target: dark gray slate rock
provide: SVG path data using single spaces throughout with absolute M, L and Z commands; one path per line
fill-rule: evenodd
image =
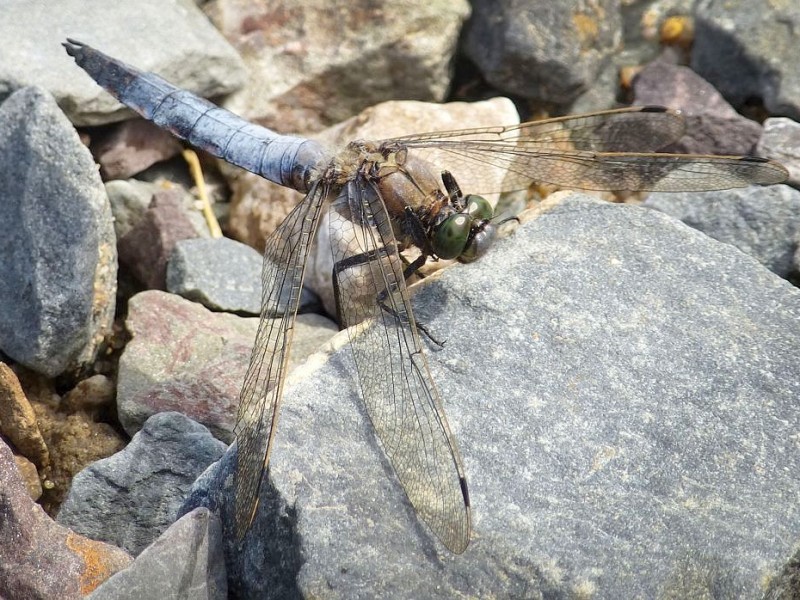
M 96 462 L 77 474 L 73 480 L 69 493 L 58 514 L 58 522 L 88 537 L 112 543 L 125 549 L 136 556 L 174 522 L 177 510 L 197 476 L 224 453 L 226 446 L 212 436 L 207 428 L 178 413 L 165 411 L 150 418 L 125 449 L 110 457 Z
M 770 118 L 765 121 L 763 134 L 759 143 L 757 153 L 760 155 L 780 161 L 789 171 L 789 179 L 787 183 L 800 188 L 800 123 L 787 118 Z
M 60 44 L 68 37 L 77 38 L 109 54 L 134 63 L 143 70 L 157 71 L 178 85 L 209 97 L 226 94 L 242 86 L 246 76 L 241 59 L 193 3 L 180 0 L 145 0 L 132 4 L 103 2 L 99 0 L 61 0 L 56 10 L 46 3 L 32 3 L 25 0 L 3 0 L 3 18 L 0 22 L 0 39 L 8 41 L 0 58 L 0 99 L 22 86 L 37 85 L 49 90 L 76 125 L 97 125 L 119 120 L 130 113 L 97 86 L 66 54 Z
M 800 245 L 800 192 L 786 185 L 767 186 L 702 193 L 654 193 L 649 196 L 643 205 L 666 213 L 719 241 L 733 245 L 754 258 L 781 277 L 788 278 L 796 276 L 800 271 L 800 266 L 795 259 L 795 253 Z
M 40 89 L 26 88 L 12 95 L 0 108 L 0 222 L 3 232 L 0 240 L 0 350 L 15 360 L 36 371 L 52 377 L 91 361 L 103 337 L 110 332 L 115 307 L 117 263 L 116 248 L 109 204 L 92 157 L 50 95 Z
M 796 64 L 797 49 L 800 44 L 800 2 L 773 2 L 746 0 L 699 0 L 695 5 L 695 36 L 691 60 L 691 68 L 715 86 L 735 107 L 751 99 L 762 100 L 770 114 L 800 119 L 800 72 Z
M 416 518 L 374 438 L 356 393 L 353 365 L 346 347 L 287 389 L 268 479 L 262 487 L 261 508 L 240 552 L 227 542 L 229 586 L 243 597 L 285 597 L 291 593 L 329 598 L 572 597 L 584 592 L 593 598 L 714 597 L 761 598 L 764 580 L 780 573 L 800 538 L 800 450 L 794 442 L 800 423 L 796 405 L 800 392 L 800 292 L 744 254 L 654 211 L 569 196 L 520 228 L 480 260 L 427 279 L 414 298 L 417 317 L 448 342 L 441 348 L 428 348 L 428 360 L 465 463 L 472 499 L 474 530 L 471 546 L 457 558 L 445 551 Z M 200 478 L 186 507 L 206 503 L 221 511 L 224 528 L 230 529 L 232 449 Z
M 83 597 L 116 572 L 128 566 L 133 561 L 127 553 L 111 545 L 85 538 L 54 522 L 30 497 L 8 446 L 0 438 L 0 598 L 12 600 L 76 600 Z
M 653 149 L 679 153 L 720 154 L 745 155 L 752 154 L 762 132 L 759 124 L 737 113 L 711 85 L 687 67 L 669 64 L 663 61 L 657 60 L 648 65 L 634 80 L 635 105 L 660 105 L 682 110 L 686 120 L 686 131 L 680 141 L 665 148 Z
M 231 442 L 239 394 L 250 357 L 258 324 L 258 318 L 245 318 L 226 313 L 212 313 L 199 304 L 165 292 L 149 291 L 136 295 L 129 301 L 126 325 L 132 337 L 119 361 L 117 401 L 120 422 L 129 434 L 133 435 L 152 414 L 165 411 L 178 411 L 207 426 L 217 438 L 227 442 Z M 290 365 L 296 365 L 318 349 L 338 329 L 330 320 L 318 315 L 302 315 L 298 320 Z
M 218 238 L 184 240 L 177 243 L 171 255 L 167 266 L 166 283 L 167 291 L 201 303 L 212 310 L 259 315 L 261 308 L 261 275 L 262 257 L 258 251 L 242 243 L 224 237 Z
M 613 52 L 619 48 L 621 40 L 621 18 L 618 0 L 587 1 L 583 0 L 561 3 L 539 0 L 522 3 L 514 0 L 481 0 L 472 2 L 473 13 L 465 28 L 464 52 L 477 66 L 487 81 L 502 91 L 540 101 L 562 105 L 569 104 L 589 88 Z
M 141 553 L 130 567 L 116 574 L 93 592 L 88 598 L 92 600 L 141 600 L 148 599 L 171 600 L 189 599 L 196 600 L 227 600 L 227 586 L 222 545 L 222 532 L 219 519 L 206 509 L 200 508 L 183 517 L 166 530 L 155 542 Z

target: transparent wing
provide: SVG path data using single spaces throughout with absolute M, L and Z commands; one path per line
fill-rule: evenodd
M 471 525 L 468 493 L 462 461 L 445 416 L 440 398 L 433 383 L 414 320 L 400 260 L 384 203 L 371 185 L 360 178 L 349 183 L 332 207 L 331 222 L 337 293 L 342 324 L 349 327 L 351 342 L 367 412 L 386 454 L 417 513 L 451 552 L 462 553 L 468 545 Z
M 262 313 L 248 369 L 240 396 L 235 434 L 237 441 L 237 461 L 235 475 L 235 519 L 237 536 L 240 540 L 247 531 L 255 514 L 263 472 L 267 468 L 275 435 L 290 349 L 308 252 L 318 224 L 322 205 L 327 193 L 327 187 L 317 182 L 301 203 L 291 212 L 266 242 L 262 274 Z
M 676 154 L 665 154 L 652 152 L 680 138 L 684 130 L 683 118 L 679 112 L 657 107 L 633 107 L 624 109 L 551 119 L 506 127 L 497 127 L 414 135 L 388 140 L 421 154 L 424 159 L 446 166 L 455 162 L 471 166 L 460 170 L 459 184 L 468 193 L 485 193 L 523 189 L 533 181 L 590 190 L 635 191 L 702 191 L 783 182 L 789 174 L 779 163 L 754 157 Z M 509 171 L 502 184 L 486 180 L 481 165 L 491 165 Z
M 611 152 L 653 152 L 677 140 L 685 133 L 685 123 L 683 115 L 678 111 L 655 106 L 621 108 L 620 109 L 560 117 L 512 125 L 416 134 L 393 139 L 411 147 L 443 142 L 487 142 L 493 144 L 505 142 L 533 151 L 554 150 L 602 151 Z

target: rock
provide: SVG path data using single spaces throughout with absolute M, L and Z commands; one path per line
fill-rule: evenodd
M 172 253 L 167 267 L 166 288 L 170 292 L 200 303 L 212 310 L 257 315 L 261 312 L 261 276 L 262 258 L 259 252 L 242 243 L 224 237 L 211 239 L 191 239 L 179 241 Z
M 590 2 L 583 0 L 567 3 L 555 3 L 542 0 L 520 3 L 513 0 L 495 1 L 472 1 L 473 13 L 465 28 L 464 39 L 464 53 L 476 64 L 486 80 L 504 93 L 520 96 L 549 104 L 568 105 L 589 88 L 612 54 L 620 49 L 622 36 L 619 0 L 603 0 Z
M 127 566 L 133 560 L 125 552 L 112 546 L 85 538 L 54 522 L 31 500 L 8 447 L 0 440 L 0 505 L 3 517 L 0 527 L 0 597 L 12 599 L 51 599 L 78 600 L 88 594 L 111 575 Z
M 795 253 L 800 243 L 800 192 L 786 185 L 775 185 L 702 193 L 659 193 L 650 195 L 643 205 L 668 214 L 719 241 L 735 246 L 751 256 L 781 277 L 789 278 L 800 274 L 800 263 L 796 262 Z
M 415 515 L 377 443 L 356 392 L 355 372 L 348 347 L 317 359 L 287 386 L 268 476 L 262 486 L 260 511 L 242 546 L 226 541 L 230 593 L 245 597 L 280 597 L 287 589 L 301 596 L 422 598 L 571 596 L 588 589 L 594 598 L 667 597 L 761 597 L 766 582 L 783 571 L 800 535 L 800 511 L 793 500 L 800 494 L 800 450 L 790 441 L 800 425 L 796 403 L 800 393 L 800 292 L 744 254 L 651 210 L 598 202 L 578 194 L 559 194 L 480 260 L 428 278 L 413 297 L 416 317 L 447 342 L 441 349 L 423 340 L 430 368 L 461 451 L 470 489 L 474 531 L 471 546 L 458 558 L 447 553 Z M 191 501 L 216 505 L 229 532 L 234 447 L 198 480 Z
M 153 413 L 175 410 L 208 427 L 217 438 L 227 442 L 231 442 L 239 393 L 248 364 L 258 324 L 258 318 L 244 318 L 225 313 L 212 313 L 200 305 L 164 292 L 149 291 L 138 294 L 129 301 L 126 325 L 132 337 L 120 359 L 117 394 L 120 423 L 132 436 Z M 302 315 L 298 320 L 291 364 L 299 363 L 332 335 L 336 328 L 330 321 L 317 315 Z
M 120 264 L 130 270 L 139 282 L 149 289 L 164 289 L 166 284 L 166 275 L 167 263 L 178 240 L 193 238 L 197 235 L 183 208 L 180 191 L 176 189 L 169 189 L 158 192 L 154 195 L 150 206 L 141 219 L 118 243 L 120 258 Z
M 5 17 L 0 25 L 0 39 L 15 41 L 0 58 L 1 89 L 11 91 L 27 85 L 37 85 L 49 90 L 76 125 L 99 125 L 119 120 L 131 114 L 97 86 L 65 53 L 60 44 L 68 37 L 76 37 L 111 55 L 133 63 L 142 70 L 159 72 L 181 87 L 191 89 L 207 97 L 222 95 L 241 87 L 247 76 L 240 59 L 192 2 L 145 0 L 134 5 L 105 3 L 97 0 L 65 0 L 59 3 L 57 12 L 45 4 L 34 5 L 24 0 L 6 0 L 3 5 Z
M 757 153 L 762 156 L 778 160 L 789 170 L 789 179 L 787 183 L 796 187 L 800 186 L 800 123 L 786 118 L 770 118 L 765 121 L 763 134 L 759 143 Z
M 15 373 L 4 363 L 0 362 L 0 432 L 11 442 L 18 452 L 37 465 L 44 467 L 49 465 L 50 459 L 48 450 L 38 426 L 33 408 L 25 394 Z
M 795 67 L 796 49 L 800 43 L 800 5 L 794 2 L 775 3 L 749 0 L 699 0 L 695 4 L 696 33 L 691 62 L 691 68 L 717 88 L 735 108 L 753 99 L 761 99 L 770 114 L 800 119 L 800 72 Z
M 114 382 L 108 377 L 99 373 L 77 383 L 75 387 L 66 394 L 63 399 L 63 406 L 66 411 L 71 412 L 75 412 L 81 410 L 89 412 L 108 407 L 113 404 L 116 394 Z
M 104 179 L 126 179 L 146 169 L 155 163 L 168 159 L 180 153 L 182 149 L 180 141 L 167 131 L 144 119 L 131 119 L 120 123 L 111 129 L 107 133 L 92 140 L 92 152 L 101 168 L 101 173 Z
M 26 488 L 32 500 L 36 501 L 41 497 L 43 491 L 36 465 L 23 456 L 15 454 L 13 458 L 20 475 L 24 482 Z
M 14 93 L 0 108 L 0 222 L 4 223 L 0 252 L 5 257 L 0 266 L 0 350 L 17 362 L 52 377 L 92 362 L 103 338 L 110 332 L 116 301 L 116 251 L 109 205 L 92 158 L 75 131 L 49 94 L 39 89 L 27 88 Z
M 197 509 L 179 520 L 169 528 L 150 546 L 139 555 L 131 566 L 118 573 L 98 588 L 89 596 L 89 600 L 140 600 L 144 598 L 190 598 L 198 600 L 227 600 L 227 586 L 225 568 L 222 552 L 221 528 L 218 518 L 206 509 Z
M 117 239 L 121 238 L 140 222 L 148 209 L 155 194 L 167 190 L 177 190 L 169 193 L 180 195 L 185 214 L 193 226 L 196 236 L 201 237 L 209 237 L 209 233 L 207 224 L 200 210 L 197 209 L 195 198 L 183 187 L 168 181 L 151 182 L 135 179 L 107 181 L 105 185 L 114 218 L 114 225 Z
M 140 181 L 135 179 L 127 180 L 113 180 L 105 182 L 105 186 L 114 219 L 114 226 L 117 239 L 121 238 L 140 222 L 148 208 L 155 192 L 163 188 L 158 184 Z
M 176 512 L 196 477 L 224 453 L 226 446 L 211 435 L 207 428 L 178 413 L 164 412 L 152 416 L 124 449 L 112 456 L 93 463 L 74 477 L 70 491 L 58 514 L 58 522 L 87 537 L 108 542 L 123 548 L 134 556 L 139 554 L 174 522 Z
M 49 450 L 50 458 L 50 468 L 44 471 L 47 488 L 42 503 L 47 510 L 54 514 L 68 492 L 74 475 L 97 460 L 110 456 L 124 447 L 126 440 L 109 423 L 95 421 L 90 415 L 82 411 L 72 413 L 66 412 L 60 403 L 48 403 L 32 400 L 32 406 L 36 414 L 37 423 Z
M 634 81 L 635 105 L 661 105 L 680 110 L 685 114 L 686 130 L 684 136 L 677 142 L 666 147 L 652 149 L 680 153 L 745 155 L 752 154 L 762 132 L 761 126 L 737 113 L 710 84 L 686 67 L 668 64 L 658 60 L 651 63 L 641 71 Z
M 448 89 L 452 59 L 456 49 L 460 28 L 469 13 L 469 4 L 464 0 L 431 3 L 420 0 L 412 0 L 402 3 L 376 3 L 364 0 L 327 2 L 322 10 L 311 10 L 290 0 L 242 2 L 222 0 L 203 5 L 210 19 L 239 51 L 248 67 L 250 76 L 245 88 L 226 99 L 225 106 L 237 114 L 282 132 L 310 133 L 347 119 L 369 106 L 394 98 L 443 102 Z

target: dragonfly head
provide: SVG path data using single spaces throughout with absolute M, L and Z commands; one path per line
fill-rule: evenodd
M 465 205 L 463 210 L 448 217 L 437 226 L 434 232 L 432 243 L 433 250 L 439 258 L 448 259 L 456 258 L 462 262 L 472 262 L 485 253 L 496 237 L 496 228 L 491 222 L 493 210 L 490 204 L 485 198 L 475 195 L 469 195 L 464 199 Z

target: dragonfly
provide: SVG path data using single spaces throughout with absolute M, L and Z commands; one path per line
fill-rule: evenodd
M 422 340 L 426 328 L 415 320 L 406 282 L 428 259 L 476 260 L 490 248 L 497 235 L 498 218 L 482 193 L 525 189 L 534 182 L 587 190 L 632 191 L 702 191 L 781 183 L 789 174 L 778 162 L 752 156 L 689 155 L 656 152 L 682 136 L 686 126 L 681 112 L 657 106 L 631 107 L 504 126 L 417 134 L 376 141 L 355 141 L 332 153 L 313 140 L 280 134 L 247 121 L 155 75 L 137 69 L 70 38 L 63 45 L 80 67 L 123 104 L 197 148 L 306 195 L 266 241 L 262 275 L 262 311 L 253 351 L 240 395 L 236 426 L 237 458 L 234 481 L 234 519 L 237 538 L 243 539 L 256 515 L 260 485 L 268 468 L 275 439 L 291 343 L 307 259 L 324 211 L 328 205 L 334 263 L 333 281 L 340 327 L 348 329 L 363 399 L 371 424 L 413 508 L 444 546 L 456 554 L 466 551 L 471 535 L 471 508 L 464 464 L 428 366 Z M 429 158 L 432 151 L 453 163 L 473 166 L 460 181 Z M 484 174 L 488 167 L 502 167 L 507 174 L 501 184 L 489 184 Z M 415 260 L 406 259 L 402 251 L 415 247 L 421 252 Z

